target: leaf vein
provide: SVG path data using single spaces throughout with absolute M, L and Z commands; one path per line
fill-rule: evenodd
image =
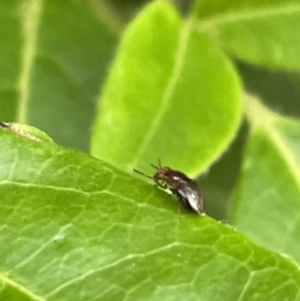
M 231 23 L 232 24 L 239 22 L 252 20 L 261 19 L 265 17 L 272 17 L 280 15 L 288 15 L 300 13 L 300 5 L 289 5 L 273 8 L 267 7 L 269 8 L 249 10 L 242 12 L 233 12 L 221 14 L 208 18 L 199 21 L 197 24 L 199 24 L 199 29 L 203 31 L 208 31 L 213 27 Z
M 85 195 L 86 196 L 90 196 L 91 194 L 90 192 L 82 191 L 84 190 L 79 190 L 74 188 L 66 187 L 61 187 L 49 185 L 45 185 L 29 183 L 25 183 L 8 180 L 2 180 L 4 181 L 0 181 L 0 186 L 3 185 L 13 185 L 27 188 L 30 187 L 37 188 L 48 189 L 56 191 L 72 192 Z
M 4 284 L 5 285 L 9 285 L 28 296 L 33 300 L 38 301 L 47 301 L 46 299 L 42 297 L 37 295 L 29 290 L 24 286 L 10 278 L 6 276 L 2 273 L 1 275 L 0 273 L 0 279 Z
M 32 71 L 33 61 L 36 55 L 37 41 L 37 36 L 38 26 L 40 21 L 40 17 L 43 4 L 43 0 L 35 1 L 37 0 L 32 0 L 29 2 L 25 1 L 24 8 L 25 12 L 21 14 L 24 16 L 23 21 L 23 27 L 24 29 L 23 34 L 25 43 L 23 49 L 22 66 L 20 72 L 19 85 L 20 97 L 18 109 L 17 120 L 21 123 L 26 123 L 28 112 L 29 90 L 29 83 Z
M 161 121 L 168 108 L 172 94 L 173 94 L 175 85 L 180 77 L 181 71 L 183 65 L 190 32 L 190 23 L 188 22 L 186 26 L 182 30 L 180 34 L 173 70 L 165 89 L 163 93 L 161 102 L 156 115 L 153 121 L 149 131 L 147 135 L 145 136 L 144 140 L 137 151 L 135 158 L 132 163 L 131 169 L 136 166 L 139 158 L 145 150 L 147 146 L 150 142 L 158 128 Z
M 64 289 L 78 282 L 83 280 L 88 277 L 104 270 L 114 267 L 119 264 L 126 262 L 128 260 L 135 258 L 143 258 L 150 255 L 158 253 L 164 250 L 166 250 L 178 244 L 179 243 L 175 242 L 164 246 L 163 247 L 152 250 L 144 254 L 130 254 L 123 257 L 115 261 L 103 266 L 101 266 L 95 269 L 88 271 L 85 273 L 70 279 L 62 284 L 47 295 L 48 298 L 52 297 L 52 296 L 57 294 Z
M 68 224 L 64 226 L 63 226 L 58 233 L 57 233 L 51 238 L 46 242 L 41 245 L 38 249 L 29 256 L 15 266 L 12 270 L 13 271 L 19 268 L 23 267 L 32 261 L 40 254 L 49 246 L 54 242 L 56 237 L 61 233 L 62 233 L 72 225 Z

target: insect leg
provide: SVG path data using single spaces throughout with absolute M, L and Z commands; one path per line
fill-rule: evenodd
M 163 182 L 165 181 L 161 181 L 159 180 L 154 178 L 154 179 L 156 186 L 164 189 L 167 189 L 168 187 L 167 183 Z

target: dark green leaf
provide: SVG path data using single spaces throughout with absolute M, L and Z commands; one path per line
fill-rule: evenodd
M 81 1 L 70 0 L 20 1 L 2 0 L 0 4 L 0 25 L 2 29 L 0 36 L 0 91 L 0 120 L 13 121 L 34 125 L 47 132 L 62 144 L 86 150 L 88 149 L 90 138 L 90 130 L 93 120 L 96 100 L 103 75 L 105 75 L 108 63 L 115 40 L 114 36 L 94 13 Z

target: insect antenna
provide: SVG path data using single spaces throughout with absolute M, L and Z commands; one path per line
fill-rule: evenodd
M 155 164 L 149 164 L 157 170 L 163 169 L 162 168 L 161 161 L 159 157 L 158 160 L 158 166 L 153 165 Z
M 141 172 L 142 171 L 135 170 L 137 169 L 133 169 L 133 171 L 146 177 L 153 180 L 153 177 Z
M 158 165 L 161 170 L 162 168 L 162 166 L 160 158 L 158 158 Z

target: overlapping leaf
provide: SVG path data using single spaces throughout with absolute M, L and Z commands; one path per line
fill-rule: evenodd
M 58 1 L 47 0 L 43 1 L 31 0 L 16 1 L 4 0 L 0 2 L 0 12 L 1 16 L 0 25 L 2 29 L 0 36 L 0 120 L 28 123 L 48 132 L 61 144 L 87 150 L 89 146 L 90 130 L 93 120 L 95 109 L 95 102 L 98 94 L 102 79 L 106 73 L 108 63 L 115 41 L 115 37 L 107 28 L 83 2 L 74 0 Z
M 237 0 L 231 1 L 216 0 L 218 1 L 202 0 L 196 2 L 194 10 L 194 25 L 202 32 L 208 33 L 216 42 L 220 44 L 230 53 L 240 59 L 253 63 L 274 68 L 286 68 L 295 70 L 300 68 L 300 42 L 298 37 L 300 30 L 300 0 L 280 0 L 276 1 L 270 0 L 254 1 L 250 0 L 242 1 Z
M 109 77 L 102 94 L 99 115 L 96 122 L 92 146 L 92 154 L 125 170 L 131 170 L 135 167 L 144 170 L 159 157 L 168 165 L 194 175 L 207 166 L 221 153 L 236 133 L 241 117 L 240 84 L 234 69 L 224 54 L 204 35 L 193 29 L 190 22 L 182 22 L 172 6 L 164 1 L 156 1 L 148 6 L 133 22 L 125 32 Z
M 236 199 L 236 208 L 234 213 L 233 220 L 238 226 L 240 230 L 252 237 L 257 241 L 275 250 L 290 255 L 300 263 L 300 257 L 299 252 L 300 244 L 299 240 L 300 234 L 300 151 L 300 123 L 297 121 L 281 117 L 271 112 L 252 99 L 248 105 L 248 113 L 253 128 L 251 134 L 245 156 L 240 182 Z

